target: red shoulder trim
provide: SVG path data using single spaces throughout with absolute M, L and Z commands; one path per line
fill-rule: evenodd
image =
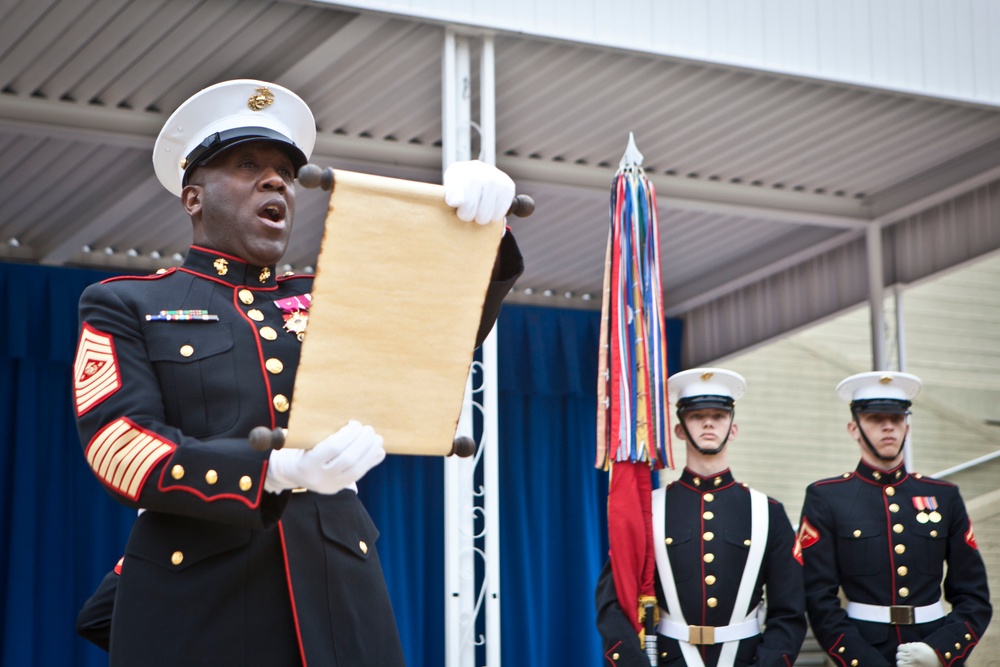
M 108 278 L 100 282 L 101 285 L 113 282 L 127 280 L 156 280 L 172 274 L 177 271 L 177 267 L 173 267 L 157 273 L 145 275 L 125 275 Z
M 851 472 L 837 477 L 828 478 L 816 481 L 810 486 L 818 486 L 830 484 L 846 482 L 854 478 L 856 473 Z
M 956 487 L 956 484 L 947 480 L 938 479 L 923 475 L 919 477 L 911 473 L 909 476 L 917 481 L 941 486 L 952 487 Z
M 276 281 L 280 283 L 291 280 L 307 278 L 308 279 L 314 279 L 316 274 L 294 274 L 292 275 L 281 275 L 276 278 Z

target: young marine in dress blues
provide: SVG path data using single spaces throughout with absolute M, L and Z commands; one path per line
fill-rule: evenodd
M 657 629 L 658 665 L 718 667 L 749 664 L 792 667 L 806 632 L 802 575 L 794 532 L 782 504 L 735 480 L 727 463 L 727 446 L 736 440 L 739 430 L 735 420 L 735 403 L 746 391 L 743 377 L 726 369 L 704 368 L 681 372 L 667 379 L 670 398 L 677 410 L 676 436 L 686 441 L 686 467 L 678 480 L 653 492 L 653 524 L 659 621 Z M 604 645 L 606 664 L 616 667 L 645 667 L 651 662 L 618 602 L 610 562 L 602 572 L 596 588 L 597 621 Z
M 844 667 L 911 665 L 922 667 L 951 667 L 964 664 L 990 622 L 991 608 L 985 569 L 963 501 L 955 484 L 906 471 L 902 453 L 909 430 L 908 412 L 922 382 L 914 375 L 895 372 L 869 372 L 851 376 L 838 385 L 837 392 L 852 408 L 848 434 L 858 443 L 862 458 L 855 470 L 808 486 L 800 521 L 799 538 L 804 560 L 808 615 L 816 638 L 835 664 Z M 948 613 L 941 601 L 942 577 L 945 598 L 953 607 Z M 838 594 L 841 589 L 848 603 L 842 607 Z

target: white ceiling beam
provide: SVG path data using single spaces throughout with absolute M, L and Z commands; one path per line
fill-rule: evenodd
M 981 186 L 1000 179 L 1000 139 L 989 143 L 932 169 L 866 198 L 864 204 L 868 207 L 875 222 L 882 225 L 890 224 L 954 198 Z
M 864 227 L 868 222 L 865 212 L 856 200 L 700 179 L 650 174 L 649 179 L 656 189 L 659 205 L 679 209 L 732 214 L 763 219 L 848 229 Z M 580 165 L 498 155 L 497 165 L 509 173 L 515 180 L 535 181 L 560 185 L 568 184 L 595 189 L 607 194 L 615 171 L 609 168 Z
M 156 137 L 168 116 L 158 113 L 103 107 L 91 104 L 22 97 L 14 95 L 0 94 L 0 128 L 22 133 L 74 141 L 86 141 L 103 144 L 152 149 Z

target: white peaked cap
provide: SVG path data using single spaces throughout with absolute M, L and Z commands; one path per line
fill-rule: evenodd
M 294 93 L 280 85 L 252 79 L 241 79 L 217 83 L 196 93 L 178 107 L 165 123 L 154 145 L 153 160 L 156 175 L 165 188 L 180 197 L 186 169 L 213 156 L 221 150 L 235 144 L 253 140 L 269 140 L 288 145 L 297 169 L 309 159 L 315 144 L 316 132 L 314 116 L 306 103 Z

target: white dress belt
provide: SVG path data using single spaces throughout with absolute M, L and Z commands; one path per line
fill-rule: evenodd
M 741 623 L 724 626 L 688 626 L 669 620 L 665 611 L 660 609 L 661 618 L 656 629 L 658 633 L 676 640 L 696 645 L 715 644 L 741 640 L 759 635 L 761 631 L 756 613 L 751 619 Z
M 943 618 L 946 614 L 942 602 L 938 602 L 924 606 L 911 606 L 903 605 L 883 606 L 852 602 L 847 603 L 847 615 L 851 618 L 864 621 L 889 624 L 904 625 L 927 623 Z

